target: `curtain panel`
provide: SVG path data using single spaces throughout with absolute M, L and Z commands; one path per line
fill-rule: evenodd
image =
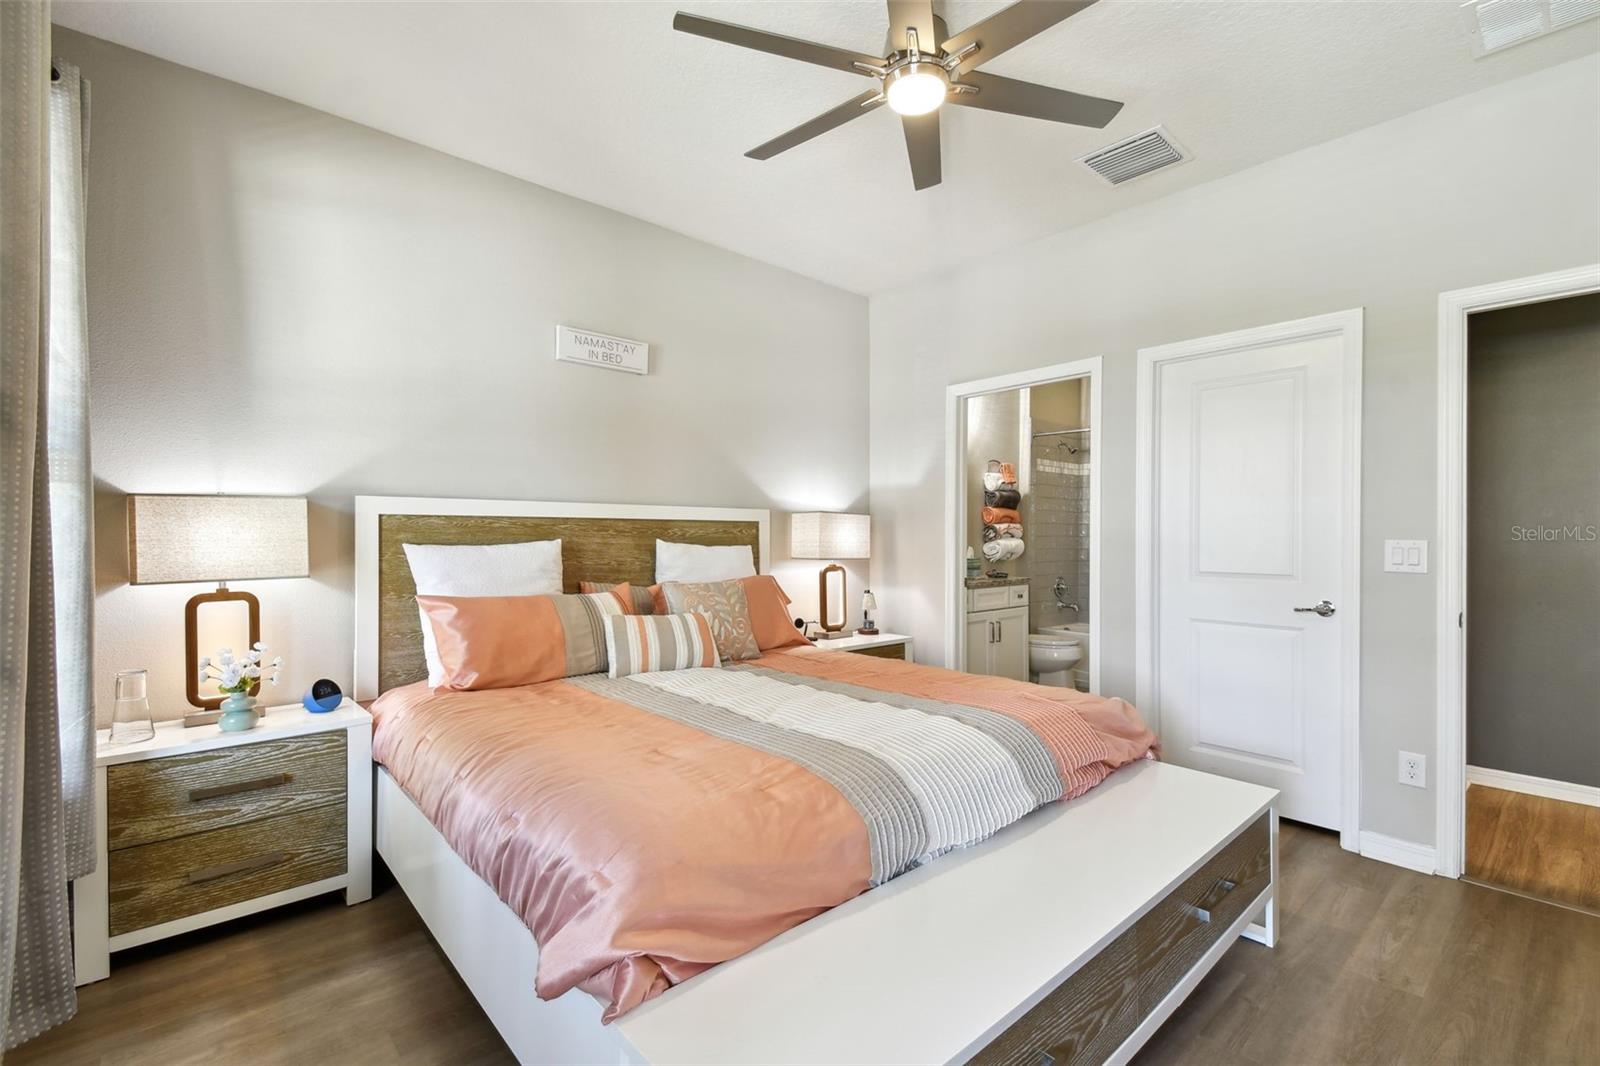
M 84 88 L 75 69 L 51 87 L 48 5 L 37 0 L 0 1 L 0 1036 L 4 1047 L 14 1046 L 70 1017 L 76 1009 L 67 882 L 93 865 L 91 782 L 93 715 L 89 696 L 75 677 L 64 697 L 58 689 L 58 665 L 84 675 L 89 665 L 57 658 L 57 638 L 74 655 L 88 646 L 90 618 L 86 541 L 72 526 L 87 522 L 88 454 L 83 382 L 82 165 Z M 62 239 L 72 266 L 56 272 L 51 243 Z M 51 210 L 53 193 L 76 205 L 58 220 Z M 52 522 L 52 498 L 59 499 L 64 522 Z M 53 156 L 66 165 L 58 185 L 51 165 Z M 51 289 L 64 285 L 67 303 L 57 306 Z M 51 337 L 59 316 L 63 333 L 57 344 Z M 71 113 L 77 117 L 67 125 L 51 121 Z M 75 333 L 66 324 L 74 314 L 79 325 Z

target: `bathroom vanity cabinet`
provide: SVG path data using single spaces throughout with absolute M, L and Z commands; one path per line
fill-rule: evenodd
M 1007 677 L 1023 681 L 1029 680 L 1028 645 L 1029 624 L 1027 583 L 966 588 L 966 641 L 964 669 L 968 673 Z

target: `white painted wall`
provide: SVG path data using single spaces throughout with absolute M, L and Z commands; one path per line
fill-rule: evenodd
M 1366 307 L 1363 478 L 1363 827 L 1410 841 L 1432 841 L 1434 794 L 1396 784 L 1396 749 L 1433 753 L 1433 577 L 1381 573 L 1381 539 L 1434 537 L 1435 319 L 1439 292 L 1568 267 L 1600 259 L 1600 58 L 1592 56 L 1460 98 L 968 265 L 946 278 L 871 299 L 871 490 L 877 542 L 871 570 L 887 627 L 911 631 L 923 661 L 937 661 L 943 648 L 942 549 L 943 389 L 949 383 L 1096 355 L 1105 356 L 1102 663 L 1105 691 L 1133 696 L 1134 354 L 1137 348 L 1354 307 Z
M 156 716 L 183 713 L 182 606 L 202 586 L 127 586 L 123 493 L 212 492 L 308 494 L 311 499 L 311 578 L 238 584 L 262 597 L 264 638 L 289 660 L 281 696 L 294 699 L 319 675 L 350 684 L 352 656 L 352 499 L 357 492 L 864 511 L 867 507 L 866 300 L 331 116 L 59 28 L 54 50 L 82 67 L 94 93 L 88 191 L 93 464 L 98 482 L 96 694 L 106 719 L 112 671 L 147 666 Z M 558 321 L 649 341 L 654 371 L 646 378 L 553 362 L 551 344 Z M 778 563 L 777 572 L 805 612 L 815 617 L 815 562 Z M 774 556 L 787 555 L 787 514 L 775 515 Z M 864 588 L 865 567 L 852 563 L 851 588 Z

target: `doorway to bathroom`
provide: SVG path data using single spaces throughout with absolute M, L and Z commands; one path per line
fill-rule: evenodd
M 949 386 L 946 399 L 946 665 L 953 668 L 1099 692 L 1100 688 L 1100 634 L 1101 358 L 1093 358 Z
M 1594 634 L 1600 631 L 1600 350 L 1600 265 L 1442 295 L 1440 307 L 1439 783 L 1438 872 L 1593 913 L 1600 913 L 1600 672 L 1594 654 Z

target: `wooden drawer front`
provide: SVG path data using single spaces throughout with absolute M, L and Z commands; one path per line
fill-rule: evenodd
M 346 730 L 327 732 L 111 766 L 107 768 L 107 836 L 109 849 L 113 851 L 323 806 L 344 806 L 346 783 Z
M 1158 905 L 1139 923 L 1144 938 L 1138 949 L 1147 962 L 1142 975 L 1140 991 L 1141 1014 L 1152 1011 L 1270 884 L 1270 816 L 1263 815 Z
M 1099 952 L 1068 979 L 970 1060 L 974 1066 L 1057 1066 L 1070 1063 L 1103 1063 L 1140 1023 L 1138 987 L 1139 974 L 1138 925 L 1133 926 Z
M 905 648 L 904 644 L 889 645 L 869 648 L 851 649 L 852 653 L 870 656 L 904 660 L 905 656 Z
M 1060 1066 L 1102 1063 L 1120 1046 L 1206 951 L 1261 893 L 1270 881 L 1270 834 L 1268 816 L 1263 816 L 1003 1033 L 970 1060 L 981 1066 Z M 1209 921 L 1201 921 L 1191 908 L 1209 906 Z M 1233 881 L 1235 889 L 1224 892 L 1219 881 Z
M 112 852 L 109 856 L 109 932 L 113 936 L 346 873 L 346 808 L 332 805 Z

